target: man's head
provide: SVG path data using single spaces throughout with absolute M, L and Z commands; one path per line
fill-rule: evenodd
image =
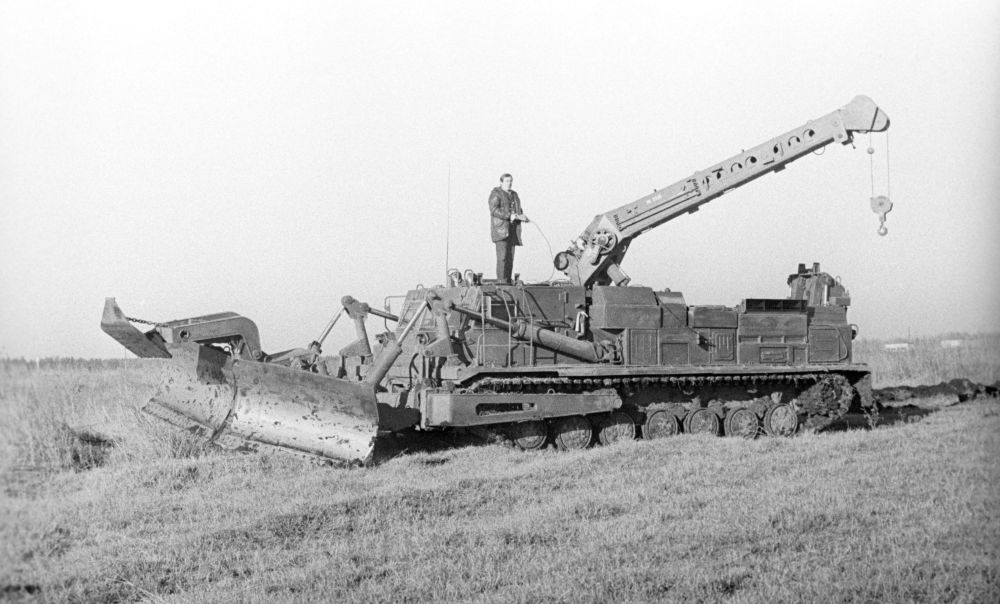
M 511 190 L 512 182 L 512 175 L 508 173 L 504 173 L 506 174 L 501 175 L 500 180 L 502 190 L 507 191 Z

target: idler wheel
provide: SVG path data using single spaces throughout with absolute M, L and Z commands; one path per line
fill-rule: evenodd
M 686 417 L 684 421 L 685 432 L 695 434 L 705 433 L 714 435 L 718 435 L 719 431 L 719 419 L 715 412 L 706 408 L 692 410 Z
M 593 428 L 591 424 L 585 417 L 577 415 L 561 418 L 555 421 L 553 428 L 555 442 L 558 448 L 565 450 L 574 450 L 585 449 L 591 445 L 593 438 Z
M 770 407 L 765 414 L 764 419 L 764 429 L 769 435 L 776 436 L 790 436 L 794 434 L 798 427 L 798 418 L 796 412 L 789 404 L 783 403 Z
M 747 439 L 754 439 L 758 435 L 759 429 L 759 422 L 757 416 L 752 410 L 745 408 L 738 408 L 730 411 L 727 415 L 724 422 L 724 429 L 727 436 L 741 437 Z
M 601 419 L 598 425 L 598 440 L 603 445 L 610 445 L 617 442 L 628 441 L 634 440 L 636 436 L 636 427 L 630 416 L 621 412 L 615 412 Z
M 643 434 L 644 438 L 649 440 L 674 436 L 679 432 L 680 426 L 676 416 L 664 410 L 659 410 L 647 415 L 643 428 Z
M 512 425 L 507 431 L 509 436 L 516 446 L 524 450 L 536 450 L 541 448 L 545 445 L 547 438 L 547 427 L 544 421 L 537 420 L 535 421 L 521 422 Z

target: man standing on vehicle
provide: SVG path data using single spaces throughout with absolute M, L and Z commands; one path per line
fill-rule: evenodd
M 521 203 L 517 193 L 511 189 L 512 183 L 512 174 L 506 173 L 500 177 L 500 185 L 492 190 L 488 201 L 491 217 L 491 237 L 496 246 L 496 268 L 497 278 L 500 283 L 510 284 L 512 280 L 512 274 L 515 246 L 522 245 L 521 238 L 521 223 L 529 221 L 528 217 L 522 212 Z

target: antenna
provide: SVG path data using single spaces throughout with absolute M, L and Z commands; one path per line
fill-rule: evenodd
M 445 283 L 447 283 L 450 260 L 450 202 L 451 180 L 451 165 L 449 162 L 448 167 L 447 194 L 446 209 L 446 245 L 445 270 Z

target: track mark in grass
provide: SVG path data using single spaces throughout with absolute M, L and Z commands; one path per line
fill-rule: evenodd
M 296 550 L 305 540 L 346 536 L 357 530 L 359 523 L 357 517 L 365 507 L 360 501 L 353 500 L 348 502 L 325 505 L 311 505 L 300 511 L 274 515 L 245 527 L 223 529 L 209 534 L 201 538 L 193 547 L 210 551 L 253 551 L 263 549 Z
M 43 535 L 41 552 L 44 557 L 58 557 L 63 555 L 69 550 L 72 543 L 71 530 L 62 526 L 58 525 Z
M 0 594 L 5 598 L 9 597 L 14 598 L 21 595 L 36 595 L 41 593 L 42 589 L 40 585 L 34 584 L 7 584 L 0 586 Z
M 782 548 L 780 542 L 774 539 L 768 539 L 766 540 L 757 540 L 750 548 L 750 554 L 756 556 L 768 556 L 777 552 Z
M 357 556 L 352 556 L 349 558 L 350 566 L 350 570 L 344 580 L 345 585 L 349 588 L 354 589 L 367 582 L 375 582 L 384 580 L 390 576 L 390 571 L 387 566 L 380 564 L 375 564 L 368 560 Z
M 175 475 L 175 479 L 172 485 L 172 490 L 182 490 L 198 480 L 199 476 L 199 468 L 196 466 L 187 466 L 181 470 Z
M 0 483 L 3 487 L 3 492 L 5 496 L 10 498 L 37 499 L 45 492 L 47 474 L 47 469 L 42 467 L 14 466 L 0 473 Z
M 416 464 L 426 466 L 434 466 L 443 465 L 451 460 L 450 459 L 441 457 L 434 457 L 430 458 L 416 459 L 415 462 Z
M 51 445 L 59 461 L 58 466 L 76 471 L 84 471 L 104 466 L 107 462 L 116 444 L 113 439 L 94 430 L 86 428 L 74 427 L 62 423 L 55 427 Z
M 353 532 L 354 528 L 352 524 L 343 522 L 344 518 L 335 507 L 325 507 L 302 513 L 283 514 L 272 518 L 258 526 L 257 530 L 266 535 L 271 535 L 277 540 L 285 544 L 290 544 L 294 546 L 294 543 L 310 537 L 334 534 L 344 534 Z
M 598 520 L 614 518 L 618 517 L 626 513 L 626 508 L 620 505 L 601 502 L 591 500 L 587 500 L 574 505 L 572 512 L 574 518 L 582 520 Z
M 125 560 L 114 560 L 103 569 L 103 573 L 97 576 L 73 577 L 59 586 L 63 592 L 60 598 L 68 601 L 97 602 L 132 602 L 156 600 L 157 596 L 181 593 L 192 586 L 196 577 L 206 578 L 209 583 L 222 577 L 217 574 L 206 574 L 202 568 L 189 561 L 185 562 L 167 559 L 150 559 L 141 556 Z
M 795 512 L 784 511 L 777 514 L 772 514 L 769 519 L 771 527 L 777 530 L 788 531 L 794 534 L 810 533 L 824 530 L 833 526 L 834 522 L 826 513 Z
M 548 547 L 557 545 L 559 541 L 555 535 L 547 534 L 541 534 L 536 532 L 514 531 L 507 529 L 500 531 L 499 538 L 505 546 L 531 546 L 535 547 L 539 546 Z
M 372 504 L 374 508 L 398 518 L 407 518 L 411 520 L 426 520 L 445 517 L 467 518 L 482 517 L 505 513 L 518 503 L 526 504 L 527 494 L 512 492 L 509 481 L 469 478 L 462 479 L 452 486 L 435 488 L 408 488 L 375 498 Z
M 182 491 L 196 485 L 211 482 L 215 476 L 214 469 L 209 465 L 197 465 L 193 463 L 179 466 L 172 464 L 152 469 L 146 475 L 142 477 L 139 486 L 149 489 L 157 489 L 163 491 Z
M 347 537 L 356 532 L 376 530 L 381 520 L 387 517 L 402 519 L 434 521 L 443 518 L 474 518 L 495 515 L 511 508 L 514 499 L 495 481 L 468 480 L 463 486 L 440 489 L 406 489 L 382 495 L 371 495 L 331 504 L 313 504 L 292 512 L 272 515 L 251 524 L 216 531 L 199 539 L 192 547 L 209 551 L 254 551 L 266 549 L 287 551 L 302 547 L 303 542 Z
M 292 584 L 279 584 L 275 585 L 269 585 L 264 588 L 265 595 L 276 595 L 284 593 L 293 594 L 297 594 L 302 592 L 304 588 L 300 585 Z
M 708 584 L 709 591 L 713 592 L 720 595 L 731 596 L 744 587 L 747 582 L 752 576 L 748 569 L 739 568 L 729 571 L 722 576 L 712 580 Z
M 478 550 L 495 549 L 498 545 L 507 548 L 548 548 L 557 547 L 560 542 L 560 537 L 554 534 L 541 532 L 545 529 L 535 527 L 526 529 L 511 527 L 502 527 L 481 529 L 464 527 L 452 529 L 443 536 L 442 544 L 453 550 L 468 548 Z
M 47 560 L 61 557 L 71 548 L 73 541 L 70 530 L 62 525 L 56 525 L 55 527 L 45 532 L 34 546 L 29 548 L 25 552 L 20 555 L 21 561 L 27 562 L 36 559 L 40 559 Z

